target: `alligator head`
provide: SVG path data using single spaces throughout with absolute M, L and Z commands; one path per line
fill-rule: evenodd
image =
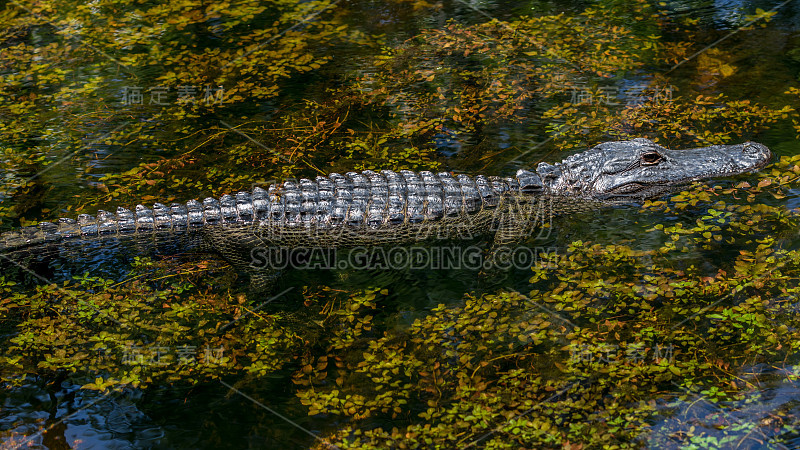
M 540 163 L 536 171 L 551 192 L 612 201 L 616 200 L 652 198 L 693 181 L 740 174 L 757 170 L 765 166 L 773 156 L 766 146 L 754 142 L 732 145 L 716 145 L 708 147 L 684 150 L 669 150 L 647 139 L 638 138 L 634 140 L 602 143 L 585 152 L 571 156 L 554 165 Z

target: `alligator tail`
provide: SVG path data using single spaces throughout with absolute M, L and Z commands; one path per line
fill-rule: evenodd
M 240 192 L 234 195 L 224 195 L 219 199 L 207 198 L 202 202 L 192 200 L 184 204 L 174 203 L 169 206 L 156 202 L 151 209 L 139 204 L 132 210 L 120 207 L 115 213 L 101 210 L 94 216 L 86 214 L 79 215 L 77 219 L 62 218 L 55 222 L 43 222 L 35 226 L 25 227 L 0 234 L 0 253 L 70 240 L 100 238 L 108 237 L 141 236 L 157 234 L 189 232 L 211 226 L 230 224 L 243 225 L 253 223 L 256 211 L 261 204 L 266 202 L 267 191 L 256 187 L 252 193 Z

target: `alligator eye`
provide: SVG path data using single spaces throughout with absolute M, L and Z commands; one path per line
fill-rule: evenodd
M 642 154 L 641 159 L 642 165 L 653 165 L 663 160 L 663 157 L 659 153 L 654 151 L 650 151 Z

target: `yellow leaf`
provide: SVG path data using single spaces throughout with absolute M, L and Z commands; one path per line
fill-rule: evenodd
M 731 76 L 735 71 L 735 68 L 727 64 L 724 64 L 720 66 L 720 73 L 725 77 Z

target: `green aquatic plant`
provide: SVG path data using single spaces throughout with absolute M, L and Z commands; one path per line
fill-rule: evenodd
M 177 265 L 172 260 L 159 263 L 136 257 L 128 279 L 121 282 L 86 275 L 76 278 L 74 283 L 44 285 L 32 290 L 20 290 L 17 283 L 0 277 L 0 327 L 4 332 L 3 353 L 0 357 L 0 375 L 5 383 L 19 383 L 27 376 L 45 379 L 69 378 L 89 389 L 101 390 L 134 387 L 146 388 L 154 384 L 198 383 L 233 373 L 248 373 L 262 376 L 280 369 L 288 362 L 283 354 L 301 342 L 281 315 L 260 312 L 246 302 L 244 296 L 196 287 L 200 278 L 222 281 L 228 276 L 214 261 Z
M 456 135 L 478 140 L 485 130 L 502 123 L 521 121 L 529 116 L 532 103 L 569 90 L 582 78 L 609 79 L 645 64 L 657 49 L 657 36 L 644 36 L 623 22 L 608 23 L 610 7 L 600 4 L 572 16 L 550 15 L 538 17 L 524 17 L 508 22 L 493 20 L 473 25 L 464 25 L 452 22 L 442 29 L 425 30 L 421 34 L 394 48 L 385 48 L 375 62 L 377 68 L 359 79 L 357 87 L 371 102 L 389 107 L 401 127 L 428 137 L 445 129 Z M 628 5 L 643 20 L 655 20 L 655 13 L 641 1 Z
M 784 93 L 786 94 L 796 96 L 800 99 L 800 88 L 794 87 L 793 87 Z M 796 116 L 793 120 L 795 130 L 796 130 L 798 134 L 798 138 L 800 138 L 800 120 Z
M 150 161 L 108 177 L 83 203 L 96 203 L 105 197 L 125 200 L 129 191 L 153 198 L 170 197 L 187 190 L 217 192 L 279 175 L 280 171 L 264 171 L 259 161 L 292 160 L 292 153 L 254 143 L 235 133 L 243 120 L 266 117 L 254 104 L 285 96 L 285 80 L 320 69 L 332 59 L 326 50 L 338 45 L 363 45 L 364 38 L 332 16 L 336 3 L 323 1 L 302 3 L 279 1 L 268 5 L 246 0 L 211 5 L 191 0 L 168 4 L 130 3 L 108 0 L 87 7 L 64 2 L 41 4 L 34 2 L 10 2 L 2 11 L 0 71 L 0 113 L 4 118 L 0 133 L 11 174 L 0 181 L 3 196 L 28 194 L 53 175 L 46 166 L 76 156 L 80 166 L 91 173 L 93 153 L 107 156 L 124 148 L 136 148 L 152 156 Z M 250 172 L 235 176 L 208 170 L 204 163 L 251 168 Z M 297 29 L 297 22 L 306 20 L 304 28 Z M 74 197 L 67 202 L 77 208 Z
M 765 413 L 750 410 L 762 397 L 766 381 L 753 374 L 758 366 L 792 382 L 797 379 L 798 319 L 795 310 L 800 274 L 800 254 L 793 248 L 798 212 L 779 205 L 798 188 L 799 157 L 783 157 L 759 175 L 720 186 L 692 186 L 666 199 L 645 202 L 640 213 L 662 222 L 633 225 L 637 243 L 557 236 L 548 266 L 531 267 L 529 288 L 460 294 L 433 308 L 410 312 L 402 293 L 376 279 L 358 285 L 344 271 L 316 286 L 303 280 L 285 302 L 244 295 L 237 275 L 219 260 L 136 259 L 123 281 L 88 273 L 63 283 L 24 284 L 6 275 L 0 281 L 0 379 L 8 387 L 31 381 L 53 386 L 66 379 L 97 392 L 135 388 L 148 392 L 163 386 L 204 386 L 221 381 L 240 387 L 262 386 L 269 377 L 294 386 L 293 396 L 279 405 L 303 411 L 320 424 L 324 440 L 341 448 L 549 448 L 639 447 L 647 440 L 685 447 L 758 442 L 778 443 L 795 431 L 789 404 Z M 0 181 L 0 218 L 15 225 L 112 204 L 164 202 L 220 194 L 284 178 L 363 169 L 468 170 L 502 165 L 504 149 L 491 148 L 491 133 L 509 124 L 549 142 L 541 151 L 555 153 L 618 138 L 645 136 L 676 147 L 732 142 L 785 123 L 800 132 L 796 86 L 778 94 L 746 99 L 730 85 L 738 79 L 764 76 L 740 60 L 747 48 L 735 40 L 752 32 L 746 28 L 725 47 L 690 58 L 706 44 L 696 18 L 665 13 L 671 4 L 605 1 L 577 11 L 471 22 L 449 21 L 438 29 L 412 30 L 408 39 L 388 40 L 378 26 L 368 33 L 346 17 L 360 13 L 361 3 L 323 1 L 130 3 L 105 0 L 88 6 L 68 3 L 11 2 L 0 13 L 0 155 L 5 173 Z M 397 0 L 381 12 L 390 22 L 413 8 L 433 15 L 448 6 L 433 2 Z M 81 187 L 71 190 L 47 187 L 65 173 L 56 165 L 74 158 Z M 436 140 L 464 145 L 455 157 L 446 157 Z M 716 409 L 705 416 L 688 418 L 698 402 Z M 359 55 L 338 66 L 333 54 L 344 49 Z M 755 418 L 735 421 L 724 413 L 747 412 Z M 631 93 L 620 88 L 631 79 L 639 84 Z M 138 157 L 116 161 L 115 151 Z

